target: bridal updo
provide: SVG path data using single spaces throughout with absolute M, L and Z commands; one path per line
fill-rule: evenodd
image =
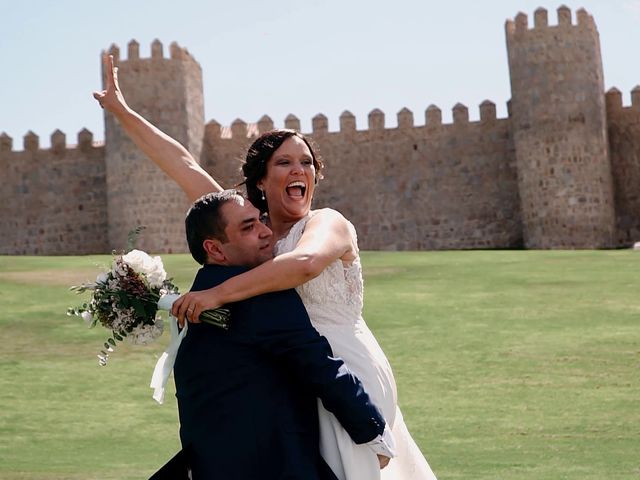
M 267 170 L 267 163 L 277 149 L 290 137 L 296 136 L 303 140 L 310 150 L 316 172 L 315 181 L 316 184 L 322 177 L 321 171 L 323 167 L 322 161 L 309 140 L 303 135 L 295 130 L 287 129 L 276 129 L 264 133 L 255 140 L 248 150 L 244 164 L 242 166 L 242 170 L 245 180 L 240 185 L 244 184 L 247 192 L 247 197 L 251 203 L 263 213 L 268 211 L 267 201 L 263 197 L 262 191 L 257 187 L 257 183 L 266 176 Z

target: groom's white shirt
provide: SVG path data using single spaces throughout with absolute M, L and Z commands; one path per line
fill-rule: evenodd
M 366 443 L 376 454 L 392 458 L 396 457 L 395 446 L 395 441 L 392 433 L 389 428 L 388 424 L 387 424 L 382 435 L 378 435 L 376 438 L 371 441 Z

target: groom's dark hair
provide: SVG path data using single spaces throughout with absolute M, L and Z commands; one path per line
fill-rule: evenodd
M 229 201 L 238 201 L 238 197 L 242 197 L 237 190 L 226 190 L 225 191 L 206 194 L 195 201 L 187 213 L 185 220 L 185 224 L 186 236 L 189 249 L 192 256 L 197 263 L 204 265 L 207 260 L 207 253 L 203 246 L 203 242 L 208 239 L 216 239 L 225 244 L 228 240 L 225 231 L 227 224 L 227 220 L 221 212 L 221 207 Z

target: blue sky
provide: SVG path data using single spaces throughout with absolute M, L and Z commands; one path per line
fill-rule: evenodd
M 431 103 L 441 107 L 445 123 L 451 119 L 450 109 L 458 102 L 468 105 L 471 119 L 478 119 L 478 106 L 485 98 L 497 103 L 499 117 L 505 117 L 510 91 L 503 22 L 522 11 L 529 15 L 531 25 L 534 10 L 541 5 L 549 10 L 550 23 L 555 25 L 558 3 L 545 3 L 541 0 L 432 1 L 428 0 L 286 0 L 130 1 L 114 0 L 107 2 L 64 0 L 55 1 L 1 1 L 0 55 L 3 65 L 0 86 L 0 130 L 14 137 L 14 148 L 22 149 L 22 136 L 30 129 L 40 136 L 42 146 L 48 146 L 50 134 L 57 128 L 67 133 L 67 143 L 75 143 L 76 133 L 84 127 L 94 132 L 96 139 L 103 139 L 102 113 L 90 95 L 100 84 L 99 52 L 116 42 L 125 53 L 127 43 L 134 37 L 141 45 L 141 56 L 148 56 L 151 42 L 157 37 L 165 46 L 165 55 L 172 40 L 188 48 L 204 69 L 205 117 L 227 125 L 237 118 L 254 123 L 266 112 L 279 127 L 289 112 L 301 118 L 303 131 L 310 131 L 311 117 L 322 112 L 329 118 L 329 130 L 338 130 L 339 114 L 347 109 L 356 115 L 359 129 L 366 129 L 368 112 L 377 107 L 386 112 L 387 126 L 396 126 L 396 113 L 405 106 L 414 112 L 417 126 L 424 123 L 424 111 Z M 594 15 L 601 39 L 606 89 L 615 86 L 623 92 L 624 103 L 629 104 L 630 90 L 640 83 L 640 0 L 584 0 L 564 2 L 574 12 L 582 6 Z

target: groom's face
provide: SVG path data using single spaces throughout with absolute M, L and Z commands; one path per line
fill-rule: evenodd
M 272 231 L 260 221 L 260 212 L 246 199 L 238 196 L 238 201 L 228 201 L 221 208 L 221 213 L 226 221 L 225 231 L 228 241 L 220 245 L 220 249 L 227 259 L 228 265 L 254 267 L 263 263 L 273 257 L 272 242 Z

